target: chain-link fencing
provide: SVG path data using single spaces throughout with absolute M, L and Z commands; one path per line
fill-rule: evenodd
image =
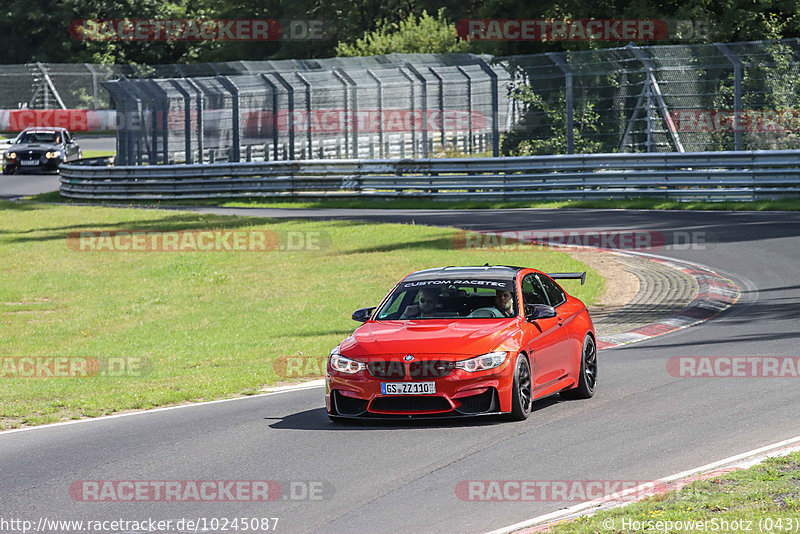
M 800 109 L 798 105 L 800 41 L 788 40 L 738 43 L 626 47 L 496 58 L 475 55 L 395 54 L 368 57 L 145 66 L 57 65 L 0 66 L 0 108 L 116 109 L 118 164 L 337 158 L 390 158 L 474 155 L 639 152 L 677 152 L 800 148 Z
M 248 74 L 142 79 L 122 78 L 101 83 L 109 92 L 117 110 L 117 164 L 230 162 L 296 159 L 431 157 L 441 155 L 486 153 L 498 155 L 503 124 L 510 124 L 509 74 L 503 67 L 490 64 L 491 58 L 469 55 L 399 55 L 309 61 L 273 62 L 271 70 Z M 251 63 L 246 66 L 253 72 L 260 66 Z

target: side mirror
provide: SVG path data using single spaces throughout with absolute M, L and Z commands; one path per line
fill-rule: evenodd
M 557 316 L 557 313 L 554 307 L 546 305 L 536 304 L 529 304 L 525 306 L 525 314 L 528 321 L 532 320 L 549 318 L 553 318 Z
M 363 307 L 365 308 L 360 308 L 354 311 L 352 315 L 352 320 L 360 322 L 365 322 L 369 319 L 376 307 Z

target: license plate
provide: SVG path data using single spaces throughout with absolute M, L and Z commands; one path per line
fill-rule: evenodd
M 39 164 L 39 160 L 21 160 L 21 164 L 24 166 L 38 166 Z
M 397 382 L 393 383 L 381 383 L 381 393 L 385 395 L 406 395 L 435 394 L 436 392 L 435 382 Z

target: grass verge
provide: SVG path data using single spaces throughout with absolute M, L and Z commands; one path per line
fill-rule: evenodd
M 349 314 L 357 307 L 375 305 L 400 278 L 414 270 L 441 265 L 500 264 L 532 265 L 544 270 L 590 270 L 586 285 L 566 281 L 566 288 L 590 304 L 603 292 L 604 281 L 598 274 L 562 252 L 539 249 L 515 250 L 458 250 L 452 243 L 457 230 L 411 225 L 380 225 L 342 221 L 291 221 L 219 216 L 180 211 L 113 209 L 0 201 L 0 256 L 3 260 L 3 276 L 0 280 L 0 358 L 5 358 L 0 367 L 0 424 L 6 428 L 235 395 L 252 394 L 281 379 L 272 368 L 272 359 L 300 354 L 324 356 L 356 327 Z M 269 230 L 281 236 L 315 236 L 320 246 L 307 250 L 256 252 L 80 252 L 67 246 L 68 233 L 91 230 L 133 230 L 166 231 L 207 230 Z M 79 378 L 20 378 L 5 367 L 21 357 L 87 357 L 101 360 L 139 358 L 146 372 Z
M 766 200 L 731 202 L 683 202 L 660 199 L 644 198 L 592 200 L 540 201 L 446 201 L 420 198 L 376 199 L 356 199 L 334 198 L 311 200 L 271 199 L 267 198 L 170 201 L 142 201 L 124 202 L 134 205 L 203 206 L 263 208 L 348 209 L 493 209 L 516 208 L 542 208 L 559 209 L 568 208 L 601 209 L 696 210 L 736 211 L 800 211 L 800 197 L 775 200 Z M 33 201 L 70 203 L 71 201 L 60 196 L 57 192 L 30 197 Z M 92 201 L 80 200 L 84 203 Z
M 784 457 L 769 458 L 762 463 L 746 470 L 736 471 L 726 475 L 692 483 L 680 490 L 658 495 L 627 506 L 602 512 L 570 522 L 553 526 L 549 531 L 554 534 L 573 534 L 637 532 L 656 532 L 664 534 L 684 534 L 688 532 L 761 533 L 797 532 L 800 519 L 800 451 Z
M 82 152 L 82 158 L 108 157 L 115 156 L 116 152 L 113 150 L 107 150 L 84 149 Z

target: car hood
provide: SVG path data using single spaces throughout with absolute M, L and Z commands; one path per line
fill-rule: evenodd
M 508 319 L 430 320 L 389 321 L 366 322 L 340 344 L 340 352 L 347 357 L 363 357 L 383 355 L 426 354 L 480 355 L 491 351 L 520 331 L 517 317 Z

